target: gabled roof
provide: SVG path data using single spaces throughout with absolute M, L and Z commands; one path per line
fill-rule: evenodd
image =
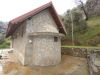
M 6 37 L 7 37 L 11 36 L 20 25 L 20 23 L 21 23 L 31 17 L 46 9 L 49 9 L 49 11 L 54 20 L 57 25 L 58 29 L 59 29 L 60 33 L 66 34 L 66 30 L 58 16 L 55 9 L 52 4 L 52 2 L 50 2 L 44 5 L 29 12 L 25 14 L 14 19 L 9 22 L 7 30 Z

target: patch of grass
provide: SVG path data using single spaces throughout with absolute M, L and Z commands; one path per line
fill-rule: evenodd
M 7 48 L 11 47 L 10 46 L 10 41 L 11 43 L 10 38 L 8 38 L 4 40 L 0 45 L 0 49 Z
M 78 39 L 79 42 L 80 40 L 81 45 L 90 46 L 92 45 L 91 41 L 94 40 L 92 41 L 97 41 L 99 40 L 95 38 L 100 38 L 100 16 L 98 17 L 94 17 L 90 18 L 87 22 L 88 27 L 86 31 L 84 32 L 86 33 L 78 34 L 80 33 L 76 34 L 75 34 Z M 94 42 L 93 44 L 96 46 L 100 47 L 100 45 L 98 45 L 99 43 L 98 44 Z
M 98 61 L 100 61 L 100 56 L 95 59 Z
M 97 25 L 100 25 L 100 17 L 99 16 L 97 17 L 93 17 L 88 20 L 87 23 L 89 27 L 93 27 Z
M 86 33 L 85 33 L 80 37 L 83 38 L 85 40 L 91 39 L 92 38 L 100 34 L 100 26 L 96 26 L 93 28 L 89 28 Z
M 68 46 L 64 45 L 66 46 L 62 46 L 62 48 L 82 48 L 91 49 L 89 48 L 93 49 L 97 49 L 100 50 L 100 47 L 96 47 L 90 46 Z

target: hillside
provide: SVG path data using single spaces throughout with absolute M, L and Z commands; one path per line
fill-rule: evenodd
M 0 21 L 0 44 L 4 39 L 6 31 L 6 24 L 5 23 Z
M 100 46 L 100 17 L 94 17 L 90 18 L 87 22 L 88 28 L 86 32 L 82 34 L 81 34 L 78 36 L 79 40 L 80 41 L 82 45 L 96 46 Z
M 82 3 L 78 6 L 72 9 L 72 10 L 67 10 L 69 11 L 65 12 L 65 14 L 61 16 L 63 22 L 65 26 L 68 33 L 65 39 L 63 41 L 62 39 L 62 44 L 65 45 L 72 45 L 72 20 L 73 22 L 73 32 L 74 36 L 73 34 L 74 40 L 74 45 L 80 46 L 78 45 L 87 46 L 99 46 L 100 48 L 100 0 L 87 0 L 86 4 L 82 5 Z M 86 12 L 88 19 L 83 18 L 86 16 L 83 12 L 85 9 L 85 13 Z M 70 11 L 71 11 L 72 17 L 73 19 L 70 18 Z M 84 10 L 83 10 L 82 8 L 84 8 Z
M 11 47 L 10 46 L 10 41 L 11 43 L 10 38 L 7 38 L 5 39 L 4 40 L 1 44 L 0 42 L 0 49 L 7 48 Z
M 5 39 L 5 35 L 7 28 L 7 22 L 1 22 L 0 20 L 0 49 L 3 48 L 9 48 L 10 44 L 10 39 L 9 38 Z
M 0 33 L 5 33 L 7 28 L 7 22 L 1 22 L 0 20 Z
M 96 17 L 95 15 L 95 17 L 91 17 L 86 21 L 87 27 L 86 29 L 82 29 L 76 32 L 74 32 L 74 44 L 77 46 L 81 45 L 82 46 L 95 46 L 100 47 L 100 16 Z M 67 37 L 62 40 L 62 45 L 72 45 L 72 36 L 70 36 L 67 34 Z M 70 35 L 72 34 L 70 31 Z M 81 23 L 80 26 L 82 27 Z

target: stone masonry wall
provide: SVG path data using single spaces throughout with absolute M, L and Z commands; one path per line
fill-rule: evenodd
M 42 36 L 36 36 L 28 37 L 28 39 L 26 49 L 25 57 L 26 59 L 25 58 L 26 62 L 25 61 L 26 65 L 33 65 L 46 66 L 58 64 L 61 60 L 61 42 L 60 37 L 58 37 L 58 41 L 56 42 L 54 42 L 54 37 L 55 37 L 57 36 L 44 35 L 46 36 L 40 35 Z M 36 32 L 42 32 L 40 33 L 44 32 L 59 33 L 59 31 L 56 24 L 55 23 L 51 15 L 48 10 L 49 9 L 47 9 L 43 11 L 34 16 L 30 19 L 25 22 L 27 22 L 26 31 L 27 34 L 32 33 L 34 34 Z M 30 39 L 32 42 L 33 43 L 29 43 Z
M 25 31 L 25 27 L 24 29 L 25 25 L 25 21 L 15 32 L 13 35 L 12 48 L 13 46 L 15 54 L 23 65 L 24 65 L 25 61 L 24 62 L 25 58 L 24 59 L 25 56 L 25 48 L 26 42 L 27 38 L 26 40 L 26 35 L 24 31 Z
M 46 36 L 37 36 L 35 37 L 30 37 L 30 38 L 33 42 L 32 41 L 31 45 L 29 45 L 31 44 L 27 45 L 28 50 L 25 52 L 29 53 L 26 55 L 27 63 L 29 65 L 36 65 L 45 66 L 54 65 L 60 63 L 61 59 L 61 41 L 59 40 L 61 40 L 58 36 L 58 41 L 56 42 L 54 42 L 54 37 Z
M 27 27 L 26 31 L 27 33 L 40 32 L 52 32 L 59 33 L 57 26 L 54 21 L 51 15 L 48 10 L 49 9 L 45 10 L 34 16 L 33 16 L 31 20 L 27 20 L 27 25 L 26 29 Z
M 16 55 L 23 65 L 33 65 L 46 66 L 58 64 L 61 60 L 61 40 L 59 36 L 54 36 L 56 35 L 52 36 L 48 35 L 43 36 L 45 35 L 37 36 L 31 36 L 30 38 L 29 33 L 41 32 L 45 32 L 58 33 L 59 35 L 59 31 L 56 24 L 55 23 L 51 15 L 48 10 L 49 9 L 46 9 L 32 17 L 31 19 L 28 19 L 22 23 L 19 27 L 15 32 L 13 36 L 14 39 L 13 40 L 12 44 Z M 54 41 L 54 37 L 57 37 L 56 42 Z M 24 33 L 23 31 L 24 29 Z M 24 27 L 26 28 L 23 28 Z

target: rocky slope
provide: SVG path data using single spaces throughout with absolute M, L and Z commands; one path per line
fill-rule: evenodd
M 100 16 L 100 0 L 87 0 L 86 5 L 85 6 L 89 17 L 94 16 Z

